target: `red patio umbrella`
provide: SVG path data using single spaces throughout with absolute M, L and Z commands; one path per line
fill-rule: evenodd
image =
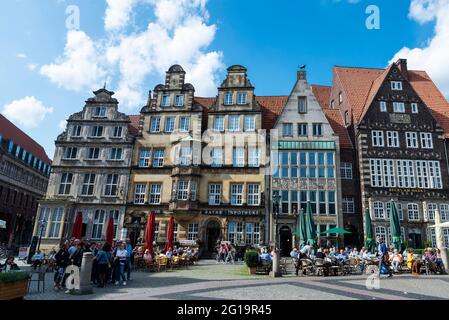
M 171 248 L 173 249 L 174 243 L 174 217 L 171 217 L 169 221 L 167 232 L 167 240 L 165 246 L 165 251 L 168 251 L 170 247 Z
M 110 245 L 114 244 L 113 243 L 114 233 L 114 218 L 112 217 L 110 217 L 108 223 L 106 237 L 106 242 Z
M 72 233 L 72 237 L 76 239 L 81 239 L 82 235 L 83 223 L 83 216 L 82 212 L 78 212 L 76 216 L 75 221 L 73 227 Z
M 148 217 L 147 226 L 146 224 L 145 240 L 145 244 L 144 249 L 146 252 L 147 248 L 152 255 L 153 255 L 154 251 L 153 245 L 155 232 L 155 213 L 152 211 Z

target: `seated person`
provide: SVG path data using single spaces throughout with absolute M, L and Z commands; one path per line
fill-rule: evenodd
M 19 271 L 20 269 L 16 263 L 14 262 L 15 258 L 11 256 L 12 257 L 8 257 L 4 264 L 0 264 L 0 272 L 4 271 L 6 272 L 15 271 Z
M 425 252 L 424 258 L 426 262 L 428 265 L 429 269 L 431 272 L 436 274 L 438 272 L 438 268 L 436 263 L 437 259 L 436 254 L 434 253 L 432 248 L 427 248 Z
M 337 253 L 336 250 L 336 248 L 334 247 L 332 247 L 329 252 L 329 256 L 331 257 L 335 257 Z
M 322 259 L 323 259 L 327 256 L 323 253 L 323 251 L 320 247 L 317 251 L 316 256 L 315 254 L 315 258 Z
M 31 260 L 32 262 L 32 267 L 34 270 L 38 267 L 41 267 L 42 263 L 44 259 L 44 256 L 40 250 L 36 250 L 38 251 L 33 255 Z
M 293 249 L 290 253 L 290 257 L 298 259 L 299 258 L 299 254 L 297 248 L 293 248 Z
M 173 252 L 172 248 L 169 248 L 165 255 L 167 255 L 165 256 L 169 258 L 173 257 Z
M 359 253 L 355 247 L 349 254 L 349 257 L 352 258 L 357 258 L 359 255 Z
M 341 249 L 338 255 L 336 256 L 337 262 L 338 263 L 340 264 L 348 260 L 348 256 L 346 254 L 344 249 Z
M 151 254 L 149 249 L 146 249 L 144 254 L 143 256 L 143 260 L 147 263 L 152 263 L 153 259 L 152 255 Z
M 391 263 L 394 272 L 399 272 L 399 267 L 402 266 L 403 260 L 403 256 L 399 253 L 398 249 L 395 249 L 391 257 L 390 258 Z
M 260 258 L 261 260 L 272 261 L 272 256 L 268 253 L 266 249 L 265 249 L 260 256 Z
M 415 259 L 414 253 L 414 249 L 410 249 L 408 254 L 407 257 L 407 266 L 411 271 L 413 275 L 419 275 L 420 273 L 421 263 Z

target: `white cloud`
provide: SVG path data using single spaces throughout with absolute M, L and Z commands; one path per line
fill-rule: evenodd
M 37 69 L 38 68 L 38 64 L 31 63 L 27 65 L 28 69 L 31 71 L 33 71 Z
M 4 106 L 2 112 L 11 120 L 22 125 L 26 128 L 29 129 L 37 127 L 44 119 L 46 115 L 53 112 L 53 108 L 44 106 L 44 104 L 33 96 L 28 96 L 20 100 L 16 100 Z
M 18 53 L 16 56 L 17 58 L 22 59 L 26 59 L 27 57 L 27 55 L 23 53 Z
M 85 89 L 91 89 L 97 87 L 104 79 L 106 73 L 101 64 L 101 54 L 90 37 L 86 35 L 83 31 L 70 30 L 67 35 L 67 40 L 63 57 L 57 59 L 54 63 L 42 66 L 40 69 L 41 74 L 48 77 L 50 81 L 68 90 L 77 91 Z
M 107 4 L 107 7 L 105 15 L 105 30 L 110 31 L 118 30 L 126 26 L 130 20 L 132 11 L 138 0 L 106 0 Z
M 61 130 L 65 130 L 67 125 L 67 121 L 65 120 L 61 120 L 58 125 L 58 128 Z
M 117 88 L 116 93 L 121 105 L 129 109 L 139 109 L 146 100 L 148 89 L 144 87 L 145 80 L 150 76 L 160 77 L 162 83 L 166 71 L 172 64 L 181 64 L 187 72 L 187 80 L 192 82 L 198 95 L 215 95 L 218 71 L 223 69 L 223 53 L 207 50 L 215 38 L 217 26 L 208 23 L 207 0 L 108 0 L 105 16 L 105 31 L 111 31 L 105 39 L 99 39 L 95 43 L 82 31 L 69 31 L 64 56 L 50 65 L 42 66 L 40 72 L 53 82 L 69 90 L 93 89 L 105 79 L 105 75 L 116 75 Z M 147 24 L 143 31 L 128 31 L 133 11 L 138 10 L 152 10 L 155 18 Z
M 400 58 L 408 59 L 409 68 L 423 70 L 427 71 L 444 94 L 449 98 L 449 74 L 447 71 L 449 68 L 449 0 L 412 0 L 410 7 L 409 17 L 421 24 L 435 21 L 435 28 L 433 36 L 428 40 L 426 44 L 421 47 L 413 48 L 404 47 L 394 56 L 390 63 Z

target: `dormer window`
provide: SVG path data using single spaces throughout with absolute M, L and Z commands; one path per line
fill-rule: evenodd
M 345 124 L 346 126 L 349 125 L 349 111 L 347 111 L 346 110 L 345 115 L 344 121 L 345 119 Z
M 391 89 L 393 90 L 397 90 L 399 91 L 403 89 L 402 84 L 402 82 L 400 81 L 391 81 Z
M 412 103 L 411 106 L 412 113 L 417 114 L 418 112 L 418 104 L 416 103 Z
M 339 103 L 341 104 L 343 101 L 343 96 L 341 91 L 339 94 Z
M 102 106 L 100 107 L 96 107 L 95 110 L 95 114 L 94 112 L 95 117 L 106 117 L 106 107 Z
M 162 107 L 169 107 L 170 105 L 170 96 L 168 95 L 164 95 L 162 98 Z
M 238 93 L 238 102 L 237 100 L 238 105 L 243 105 L 247 104 L 247 93 Z
M 232 105 L 233 101 L 233 94 L 231 93 L 226 93 L 224 96 L 224 105 Z
M 334 109 L 335 107 L 335 102 L 333 99 L 331 102 L 331 108 Z
M 175 107 L 183 107 L 184 105 L 184 95 L 176 95 L 175 100 Z
M 385 101 L 380 101 L 380 112 L 387 112 L 387 105 Z

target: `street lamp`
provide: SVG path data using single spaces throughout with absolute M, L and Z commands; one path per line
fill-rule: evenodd
M 272 273 L 273 277 L 281 277 L 280 268 L 280 252 L 279 248 L 280 240 L 279 242 L 278 222 L 278 218 L 280 209 L 280 205 L 282 197 L 281 196 L 278 191 L 276 191 L 273 196 L 273 212 L 275 215 L 275 247 L 273 259 L 273 271 Z
M 137 244 L 138 237 L 138 233 L 140 229 L 140 222 L 137 220 L 135 220 L 133 224 L 134 234 L 134 246 L 138 245 Z
M 45 219 L 44 219 L 40 221 L 40 228 L 39 239 L 37 249 L 39 252 L 41 243 L 43 231 L 46 224 L 47 223 Z

